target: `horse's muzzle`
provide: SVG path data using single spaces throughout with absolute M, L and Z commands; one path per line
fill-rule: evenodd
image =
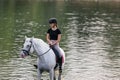
M 25 58 L 26 56 L 22 51 L 20 54 L 20 58 Z
M 20 54 L 20 57 L 23 58 L 25 58 L 28 54 L 29 56 L 29 52 L 26 50 L 22 50 Z

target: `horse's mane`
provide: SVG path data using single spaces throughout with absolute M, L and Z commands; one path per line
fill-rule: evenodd
M 34 47 L 38 52 L 38 53 L 41 52 L 42 54 L 50 49 L 49 45 L 41 39 L 35 38 L 32 39 Z M 40 53 L 40 55 L 41 55 L 41 54 Z
M 36 44 L 42 44 L 44 46 L 48 46 L 48 44 L 44 41 L 41 39 L 37 38 L 33 38 L 33 40 L 34 40 Z

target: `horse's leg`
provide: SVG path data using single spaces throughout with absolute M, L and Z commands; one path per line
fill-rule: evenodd
M 59 72 L 58 80 L 61 80 L 61 76 L 62 72 L 60 69 Z
M 54 70 L 54 80 L 56 80 L 56 76 L 55 69 Z
M 50 80 L 54 80 L 54 69 L 51 69 L 49 73 L 50 73 Z
M 59 73 L 58 80 L 61 80 L 61 73 Z
M 41 73 L 42 73 L 39 68 L 37 70 L 38 80 L 41 80 Z

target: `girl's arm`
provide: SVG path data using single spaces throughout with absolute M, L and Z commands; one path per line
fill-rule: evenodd
M 46 39 L 48 43 L 48 44 L 52 44 L 50 40 L 50 37 L 48 33 L 47 32 Z
M 59 43 L 61 39 L 61 34 L 58 35 L 57 43 Z

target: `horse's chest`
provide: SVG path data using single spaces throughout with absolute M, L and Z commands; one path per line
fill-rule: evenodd
M 39 68 L 41 69 L 39 70 L 48 71 L 49 71 L 49 66 L 46 64 L 40 64 Z

